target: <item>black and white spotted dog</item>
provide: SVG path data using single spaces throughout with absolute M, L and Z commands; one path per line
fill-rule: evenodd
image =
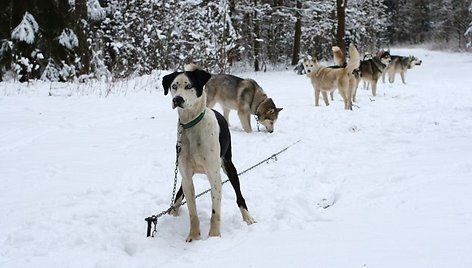
M 190 232 L 185 241 L 189 242 L 200 238 L 200 225 L 196 209 L 195 192 L 193 181 L 193 175 L 198 173 L 207 175 L 211 186 L 212 212 L 209 236 L 220 236 L 221 179 L 220 166 L 227 175 L 235 191 L 237 199 L 237 204 L 242 214 L 243 219 L 248 225 L 255 222 L 249 213 L 244 199 L 241 193 L 239 180 L 236 169 L 232 163 L 231 140 L 228 125 L 223 116 L 219 113 L 206 107 L 206 98 L 204 86 L 211 76 L 208 72 L 201 70 L 194 71 L 175 72 L 163 77 L 162 83 L 165 96 L 170 91 L 172 98 L 172 107 L 177 109 L 179 117 L 179 129 L 181 129 L 181 151 L 178 158 L 178 165 L 182 178 L 182 184 L 176 196 L 173 213 L 177 215 L 182 199 L 186 197 L 190 220 Z

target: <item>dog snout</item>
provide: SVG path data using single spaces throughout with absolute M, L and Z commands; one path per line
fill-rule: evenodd
M 179 107 L 183 108 L 183 103 L 186 101 L 180 96 L 175 96 L 172 100 L 173 108 Z

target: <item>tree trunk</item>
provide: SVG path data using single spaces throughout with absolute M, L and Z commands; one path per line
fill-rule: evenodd
M 340 47 L 341 51 L 346 55 L 346 47 L 344 39 L 345 33 L 345 12 L 346 8 L 347 0 L 336 0 L 337 6 L 337 31 L 336 35 L 337 41 L 337 46 Z
M 259 60 L 261 47 L 260 38 L 260 23 L 257 12 L 257 8 L 255 8 L 253 20 L 254 24 L 254 48 L 253 46 L 254 52 L 254 69 L 256 72 L 260 71 L 260 65 Z M 257 7 L 257 0 L 254 0 L 254 6 Z
M 86 74 L 90 72 L 91 68 L 90 59 L 91 59 L 91 55 L 89 47 L 87 40 L 87 32 L 86 34 L 87 26 L 86 22 L 88 17 L 87 12 L 87 0 L 75 0 L 75 12 L 74 17 L 76 22 L 75 26 L 75 30 L 79 43 L 79 56 L 81 60 L 82 67 L 79 71 L 80 74 Z
M 294 43 L 293 50 L 292 61 L 291 65 L 297 65 L 299 60 L 300 49 L 301 43 L 301 32 L 302 18 L 300 10 L 302 7 L 302 2 L 299 0 L 297 0 L 296 7 L 296 17 L 297 19 L 295 25 Z

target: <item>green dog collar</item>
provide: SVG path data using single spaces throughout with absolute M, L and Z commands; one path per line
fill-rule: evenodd
M 185 124 L 180 123 L 180 124 L 183 128 L 184 129 L 188 129 L 194 126 L 200 122 L 203 118 L 205 114 L 205 110 L 203 110 L 203 112 L 199 114 L 196 118 L 189 122 Z

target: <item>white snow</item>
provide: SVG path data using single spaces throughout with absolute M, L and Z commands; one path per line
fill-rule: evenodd
M 11 34 L 11 39 L 16 40 L 23 41 L 29 44 L 33 43 L 35 38 L 35 34 L 39 29 L 38 23 L 36 21 L 33 16 L 29 12 L 25 12 L 25 14 L 22 20 L 18 26 L 14 28 Z
M 379 83 L 377 98 L 372 97 L 369 91 L 358 89 L 358 108 L 346 112 L 338 95 L 329 107 L 313 107 L 313 89 L 307 78 L 289 71 L 239 74 L 256 79 L 282 110 L 274 133 L 257 132 L 250 134 L 243 133 L 235 112 L 231 114 L 234 162 L 240 172 L 301 138 L 302 140 L 272 161 L 240 177 L 243 191 L 250 211 L 258 223 L 248 226 L 242 221 L 232 188 L 225 184 L 222 203 L 222 238 L 208 238 L 211 205 L 208 195 L 197 200 L 203 240 L 185 243 L 189 225 L 186 206 L 179 217 L 165 216 L 159 219 L 157 237 L 146 239 L 144 218 L 168 208 L 173 182 L 177 112 L 171 109 L 171 97 L 163 95 L 156 75 L 110 84 L 0 83 L 0 216 L 0 267 L 350 267 L 414 268 L 423 267 L 472 267 L 472 103 L 471 79 L 472 55 L 436 52 L 419 49 L 392 49 L 393 54 L 414 55 L 423 60 L 422 66 L 408 71 L 406 86 L 397 79 L 394 85 Z M 210 185 L 202 175 L 195 178 L 197 192 L 204 190 Z M 326 209 L 320 207 L 332 202 L 332 206 Z

